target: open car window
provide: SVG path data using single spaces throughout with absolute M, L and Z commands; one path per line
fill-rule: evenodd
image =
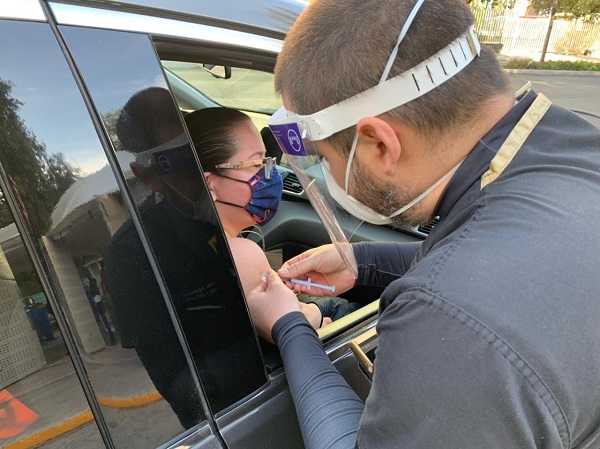
M 267 121 L 273 112 L 282 105 L 281 98 L 274 90 L 274 75 L 268 71 L 246 68 L 252 65 L 251 61 L 243 61 L 244 67 L 213 65 L 213 61 L 226 58 L 207 57 L 203 59 L 197 46 L 191 53 L 193 61 L 185 62 L 180 54 L 177 61 L 170 60 L 164 44 L 159 46 L 159 55 L 174 97 L 184 115 L 198 109 L 214 107 L 226 107 L 238 109 L 249 115 L 259 131 L 267 127 Z M 274 218 L 267 226 L 253 229 L 246 236 L 264 247 L 267 253 L 276 255 L 269 260 L 279 260 L 270 264 L 276 269 L 285 261 L 311 248 L 330 243 L 330 239 L 316 212 L 302 192 L 302 187 L 294 173 L 286 164 L 285 155 L 278 154 L 279 169 L 283 178 L 283 197 Z M 335 319 L 332 324 L 321 329 L 318 333 L 324 341 L 334 338 L 377 314 L 377 301 L 381 292 L 381 288 L 358 287 L 328 302 L 324 299 L 302 295 L 298 298 L 303 302 L 317 301 L 321 310 L 326 310 Z M 376 239 L 358 231 L 355 241 Z M 274 141 L 275 148 L 271 147 L 263 134 L 268 153 L 280 150 Z M 396 238 L 399 234 L 389 229 L 388 240 Z M 361 230 L 368 230 L 370 225 L 362 226 Z M 378 236 L 384 231 L 377 229 Z M 230 60 L 237 58 L 229 55 Z M 167 54 L 161 55 L 161 50 Z

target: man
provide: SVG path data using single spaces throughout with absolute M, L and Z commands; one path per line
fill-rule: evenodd
M 310 155 L 310 145 L 322 159 L 330 195 L 353 214 L 375 223 L 424 224 L 437 215 L 441 221 L 421 245 L 379 244 L 332 245 L 310 251 L 286 263 L 278 275 L 285 279 L 297 277 L 336 287 L 336 294 L 359 284 L 389 284 L 381 298 L 374 380 L 364 406 L 330 363 L 318 339 L 297 310 L 293 295 L 274 272 L 247 298 L 258 332 L 279 344 L 307 448 L 600 448 L 600 323 L 598 234 L 586 225 L 600 221 L 600 132 L 588 123 L 530 90 L 515 99 L 492 52 L 479 47 L 469 28 L 474 20 L 462 0 L 321 0 L 311 4 L 290 31 L 276 67 L 276 85 L 284 100 L 285 118 L 272 121 L 272 130 L 288 154 Z M 296 139 L 286 147 L 285 135 L 304 135 L 302 147 Z

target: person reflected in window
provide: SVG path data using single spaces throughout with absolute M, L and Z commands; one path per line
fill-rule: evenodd
M 239 236 L 244 229 L 267 224 L 276 213 L 282 196 L 283 183 L 273 158 L 267 157 L 262 137 L 248 115 L 236 109 L 219 107 L 201 109 L 188 114 L 184 117 L 207 181 L 211 196 L 225 232 L 245 294 L 263 282 L 260 276 L 270 270 L 269 262 L 260 247 L 253 241 Z M 359 303 L 350 303 L 342 298 L 323 298 L 304 295 L 300 307 L 313 326 L 317 328 L 360 308 Z
M 162 88 L 150 88 L 134 94 L 123 108 L 117 122 L 117 133 L 122 150 L 131 153 L 135 160 L 129 164 L 135 177 L 130 182 L 131 188 L 146 195 L 137 204 L 140 222 L 152 254 L 150 261 L 133 221 L 128 219 L 112 238 L 107 251 L 105 267 L 123 348 L 134 348 L 157 390 L 170 405 L 184 428 L 191 428 L 204 419 L 199 392 L 191 369 L 197 369 L 205 392 L 214 412 L 219 411 L 248 394 L 264 381 L 264 368 L 256 349 L 256 338 L 251 325 L 235 271 L 209 195 L 206 191 L 198 165 L 174 102 L 169 92 Z M 187 359 L 176 329 L 179 324 L 193 360 Z
M 109 321 L 106 305 L 102 293 L 95 278 L 89 275 L 88 280 L 88 290 L 89 294 L 88 299 L 91 297 L 91 303 L 96 315 L 101 321 L 105 330 L 109 337 L 111 346 L 116 344 L 116 338 L 110 320 Z
M 47 309 L 45 305 L 36 302 L 30 297 L 24 300 L 25 309 L 28 317 L 29 317 L 35 329 L 39 339 L 42 344 L 52 341 L 56 338 L 53 333 Z

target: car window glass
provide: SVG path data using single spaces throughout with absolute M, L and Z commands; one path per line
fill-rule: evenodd
M 146 289 L 158 288 L 157 280 L 148 272 L 149 260 L 142 255 L 117 258 L 108 263 L 111 243 L 126 233 L 129 247 L 139 247 L 142 243 L 135 232 L 127 233 L 132 225 L 125 203 L 73 76 L 49 26 L 42 23 L 1 22 L 0 27 L 0 59 L 11 62 L 0 66 L 0 159 L 13 206 L 19 211 L 36 259 L 46 268 L 53 288 L 44 290 L 31 264 L 10 213 L 8 197 L 3 191 L 0 200 L 0 238 L 2 275 L 0 301 L 0 402 L 0 445 L 23 444 L 61 445 L 65 447 L 100 447 L 102 442 L 80 384 L 90 385 L 93 403 L 100 413 L 97 417 L 107 430 L 116 447 L 141 448 L 154 447 L 171 440 L 188 428 L 205 422 L 199 394 L 164 303 L 147 297 L 141 289 L 130 294 L 124 307 L 113 284 L 121 277 L 144 280 Z M 151 334 L 161 333 L 160 341 L 154 348 L 160 356 L 161 371 L 155 369 L 144 348 L 138 350 L 125 331 L 129 319 L 144 323 Z M 79 381 L 63 341 L 70 341 L 75 350 L 75 359 L 83 368 Z M 124 153 L 116 156 L 123 164 L 125 177 L 132 178 L 133 174 L 127 164 L 135 159 Z M 125 307 L 135 308 L 139 315 L 122 321 L 119 313 Z M 143 304 L 153 300 L 163 309 L 157 314 Z M 61 315 L 69 333 L 62 335 L 57 326 Z M 175 407 L 173 397 L 185 397 L 184 406 Z
M 164 67 L 197 89 L 199 93 L 221 106 L 271 114 L 282 106 L 281 96 L 274 91 L 274 74 L 246 68 L 217 66 L 206 63 L 162 60 Z
M 149 268 L 111 274 L 111 264 L 122 265 L 144 256 L 145 249 L 129 242 L 136 229 L 121 229 L 109 245 L 106 263 L 111 283 L 111 295 L 127 306 L 122 309 L 123 315 L 131 318 L 121 331 L 130 344 L 150 357 L 156 357 L 154 345 L 165 341 L 159 321 L 149 325 L 146 315 L 154 316 L 154 302 L 162 304 L 162 294 L 169 298 L 169 311 L 175 315 L 181 326 L 213 412 L 220 411 L 254 391 L 267 381 L 256 338 L 234 266 L 201 171 L 154 49 L 147 36 L 121 32 L 63 27 L 62 32 L 79 70 L 107 129 L 119 164 L 134 198 L 138 216 L 156 263 L 155 270 L 164 282 L 162 292 L 145 280 L 151 275 Z M 138 297 L 144 298 L 144 302 L 132 303 Z

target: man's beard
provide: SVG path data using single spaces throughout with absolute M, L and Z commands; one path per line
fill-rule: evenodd
M 352 171 L 353 179 L 353 188 L 352 196 L 357 200 L 370 208 L 376 212 L 386 217 L 394 213 L 415 199 L 421 192 L 414 192 L 414 187 L 401 190 L 395 185 L 391 183 L 382 183 L 369 173 L 369 172 L 359 161 L 355 161 Z M 433 219 L 432 215 L 424 211 L 420 201 L 406 211 L 391 218 L 393 224 L 401 226 L 419 226 L 427 224 Z

